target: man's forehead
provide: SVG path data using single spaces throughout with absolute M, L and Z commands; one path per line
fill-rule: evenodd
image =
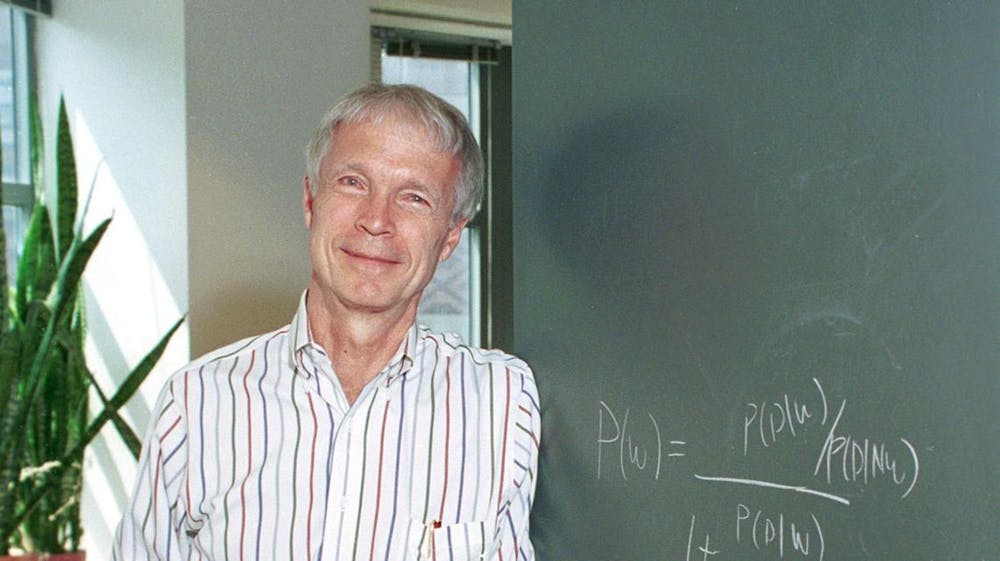
M 390 136 L 398 136 L 408 143 L 414 142 L 418 144 L 426 142 L 426 147 L 437 154 L 427 154 L 437 161 L 439 157 L 448 161 L 450 178 L 448 188 L 455 188 L 462 168 L 462 161 L 459 156 L 438 146 L 437 138 L 424 125 L 414 118 L 410 117 L 400 120 L 380 118 L 364 118 L 351 121 L 346 120 L 338 122 L 334 127 L 335 133 L 346 133 L 370 131 L 374 129 L 378 130 L 379 135 L 386 133 Z M 329 157 L 336 151 L 349 158 L 340 148 L 347 148 L 348 153 L 353 144 L 338 142 L 338 135 L 334 133 L 332 142 L 323 160 L 322 167 L 348 165 L 352 167 L 365 167 L 359 162 L 351 162 L 344 160 L 336 160 Z
M 425 140 L 438 151 L 450 151 L 442 134 L 438 127 L 410 111 L 400 110 L 393 110 L 389 112 L 362 114 L 349 118 L 342 119 L 334 124 L 333 129 L 334 134 L 348 128 L 356 127 L 360 128 L 369 127 L 399 127 L 401 133 L 414 139 Z

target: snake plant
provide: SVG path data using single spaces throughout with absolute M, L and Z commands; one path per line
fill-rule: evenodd
M 64 102 L 60 102 L 56 140 L 56 179 L 54 208 L 48 208 L 40 179 L 41 129 L 37 112 L 32 110 L 32 166 L 38 191 L 17 269 L 16 286 L 9 288 L 6 260 L 0 259 L 0 556 L 12 548 L 43 553 L 54 553 L 77 550 L 82 534 L 79 505 L 82 487 L 82 463 L 85 448 L 110 420 L 136 458 L 141 444 L 133 429 L 117 414 L 153 368 L 183 318 L 176 323 L 113 392 L 103 391 L 88 368 L 84 356 L 85 324 L 82 288 L 82 272 L 112 220 L 108 218 L 86 234 L 77 215 L 77 178 L 72 139 Z M 102 410 L 91 419 L 89 415 L 89 399 L 99 399 Z M 0 228 L 0 257 L 6 254 L 6 233 Z

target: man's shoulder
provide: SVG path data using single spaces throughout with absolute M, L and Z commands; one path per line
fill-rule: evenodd
M 178 371 L 177 375 L 229 363 L 242 362 L 262 352 L 268 347 L 281 348 L 288 335 L 289 327 L 285 327 L 269 332 L 241 339 L 209 352 L 193 360 Z
M 418 336 L 423 343 L 433 345 L 441 355 L 455 357 L 463 355 L 473 364 L 488 367 L 502 367 L 519 374 L 523 374 L 529 377 L 533 377 L 532 369 L 523 359 L 500 349 L 477 347 L 464 343 L 460 336 L 452 333 L 437 332 L 421 326 L 418 332 Z

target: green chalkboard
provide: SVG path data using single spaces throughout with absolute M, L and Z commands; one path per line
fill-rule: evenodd
M 1000 559 L 1000 89 L 1000 4 L 991 2 L 561 2 L 517 0 L 513 65 L 515 350 L 535 368 L 541 395 L 543 442 L 531 534 L 542 560 L 884 560 L 963 561 Z

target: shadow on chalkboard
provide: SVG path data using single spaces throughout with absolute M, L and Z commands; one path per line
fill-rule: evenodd
M 668 352 L 666 348 L 649 348 L 648 341 L 665 338 L 665 327 L 676 330 L 670 337 L 682 345 L 668 350 L 674 355 L 699 355 L 707 363 L 700 366 L 708 375 L 730 367 L 712 362 L 724 357 L 706 352 L 720 341 L 744 340 L 753 335 L 752 326 L 742 318 L 760 313 L 754 309 L 754 244 L 753 187 L 762 181 L 755 166 L 747 166 L 733 150 L 732 137 L 699 100 L 668 96 L 632 101 L 576 124 L 562 134 L 560 144 L 555 147 L 542 189 L 541 207 L 547 210 L 541 226 L 556 259 L 565 263 L 588 290 L 585 304 L 598 307 L 592 314 L 609 334 L 626 330 L 634 335 L 617 343 L 641 345 L 635 352 Z M 711 324 L 701 321 L 706 316 L 720 319 Z
M 666 292 L 660 288 L 698 282 L 721 273 L 739 273 L 745 252 L 743 231 L 749 224 L 743 209 L 716 203 L 739 195 L 741 186 L 732 182 L 734 162 L 721 135 L 714 133 L 710 120 L 701 114 L 696 101 L 666 98 L 621 107 L 594 118 L 565 133 L 565 144 L 557 148 L 544 189 L 543 207 L 547 210 L 546 233 L 557 252 L 599 291 L 619 300 L 654 299 Z
M 569 311 L 574 331 L 532 345 L 544 345 L 551 359 L 532 364 L 541 372 L 544 435 L 538 497 L 533 514 L 533 536 L 541 551 L 588 554 L 597 559 L 610 556 L 633 536 L 661 532 L 658 505 L 683 473 L 664 466 L 659 485 L 651 481 L 650 470 L 625 477 L 608 457 L 601 477 L 598 448 L 600 409 L 606 402 L 619 423 L 629 411 L 640 424 L 651 414 L 665 421 L 663 410 L 681 411 L 672 400 L 717 403 L 724 392 L 711 361 L 721 357 L 697 352 L 717 338 L 733 340 L 732 331 L 746 329 L 746 323 L 724 320 L 713 326 L 699 320 L 702 315 L 738 314 L 743 309 L 751 256 L 745 230 L 752 225 L 742 203 L 731 205 L 724 202 L 747 196 L 742 185 L 725 179 L 736 174 L 732 154 L 696 101 L 667 98 L 621 106 L 564 132 L 541 190 L 541 207 L 545 209 L 542 232 L 556 259 L 566 264 L 583 286 L 578 309 Z M 587 543 L 549 531 L 589 524 Z M 571 377 L 573 387 L 552 384 L 556 371 Z M 664 431 L 676 430 L 699 440 L 687 427 L 663 426 Z M 691 367 L 700 372 L 692 379 L 678 373 Z M 692 364 L 692 356 L 702 356 L 707 364 Z M 587 522 L 597 508 L 600 517 Z

